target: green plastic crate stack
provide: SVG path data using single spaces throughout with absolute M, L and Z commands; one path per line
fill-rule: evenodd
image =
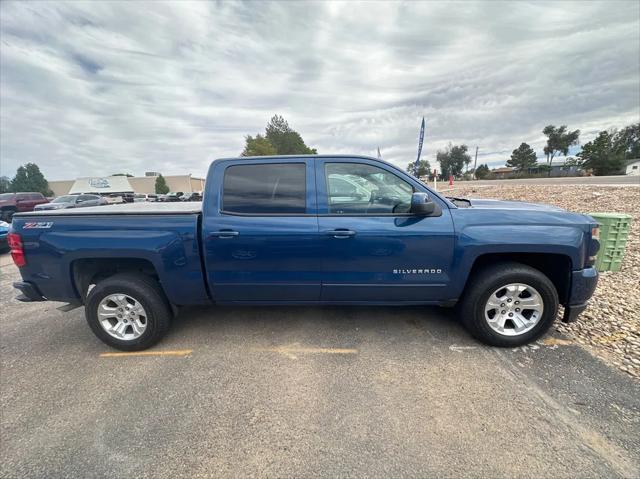
M 598 271 L 620 271 L 626 247 L 626 244 L 630 229 L 632 218 L 630 215 L 615 213 L 589 213 L 600 225 L 600 249 L 598 253 L 595 265 Z

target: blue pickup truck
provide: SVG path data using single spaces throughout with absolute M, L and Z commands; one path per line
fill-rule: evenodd
M 173 316 L 180 306 L 202 304 L 250 304 L 427 305 L 456 306 L 461 321 L 477 339 L 494 346 L 517 346 L 534 340 L 546 332 L 558 314 L 558 304 L 564 305 L 563 321 L 573 321 L 583 311 L 598 282 L 594 261 L 598 248 L 598 224 L 592 218 L 550 206 L 515 202 L 445 197 L 391 164 L 369 157 L 335 155 L 220 159 L 210 165 L 203 203 L 141 203 L 15 214 L 8 240 L 23 281 L 14 284 L 22 301 L 54 300 L 70 303 L 67 308 L 84 305 L 88 324 L 101 341 L 120 350 L 141 350 L 154 345 L 168 330 Z

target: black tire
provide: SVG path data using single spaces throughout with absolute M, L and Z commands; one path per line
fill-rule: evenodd
M 157 281 L 147 275 L 136 273 L 121 273 L 109 277 L 99 282 L 88 294 L 85 306 L 85 317 L 94 334 L 102 341 L 113 348 L 125 351 L 138 351 L 146 349 L 152 346 L 162 339 L 169 329 L 172 315 L 170 306 L 164 294 Z M 142 305 L 146 313 L 146 329 L 137 339 L 124 340 L 113 337 L 103 329 L 98 319 L 98 306 L 105 297 L 117 293 L 121 293 L 133 298 Z
M 558 295 L 555 287 L 548 277 L 538 270 L 523 264 L 509 262 L 486 267 L 472 276 L 458 308 L 459 317 L 467 330 L 477 339 L 488 345 L 502 347 L 514 347 L 526 344 L 537 339 L 547 332 L 557 316 L 558 304 Z M 510 283 L 522 283 L 535 288 L 542 298 L 544 309 L 542 314 L 536 325 L 532 329 L 517 336 L 508 336 L 493 330 L 485 318 L 485 306 L 490 296 L 499 288 Z

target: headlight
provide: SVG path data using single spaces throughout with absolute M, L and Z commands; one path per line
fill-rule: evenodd
M 600 225 L 592 226 L 591 233 L 591 239 L 589 247 L 589 254 L 587 262 L 587 266 L 593 266 L 596 262 L 597 258 L 597 254 L 600 248 L 600 244 L 599 240 L 600 236 Z

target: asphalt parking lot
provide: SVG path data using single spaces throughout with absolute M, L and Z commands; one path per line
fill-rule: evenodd
M 305 308 L 301 307 L 188 309 L 180 312 L 168 337 L 146 355 L 115 355 L 92 335 L 79 308 L 67 314 L 56 310 L 57 303 L 17 303 L 10 285 L 18 273 L 3 254 L 0 260 L 1 336 L 1 477 L 313 477 L 326 476 L 415 477 L 636 477 L 640 475 L 640 384 L 609 367 L 564 337 L 549 337 L 528 347 L 508 351 L 485 347 L 472 340 L 447 311 L 434 308 Z

